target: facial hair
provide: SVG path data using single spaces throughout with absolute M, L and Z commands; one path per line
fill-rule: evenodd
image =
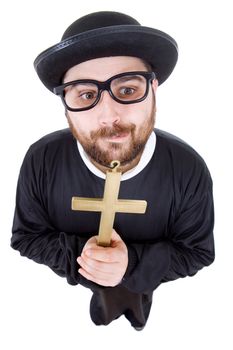
M 116 124 L 111 127 L 103 127 L 98 130 L 90 132 L 90 137 L 87 136 L 77 131 L 67 112 L 67 117 L 70 128 L 73 135 L 80 143 L 84 150 L 91 160 L 104 167 L 108 167 L 113 160 L 119 160 L 122 167 L 129 165 L 139 158 L 143 151 L 149 137 L 154 128 L 156 110 L 154 101 L 151 112 L 147 121 L 137 129 L 135 123 L 122 123 Z M 98 141 L 115 136 L 120 136 L 124 134 L 130 134 L 130 142 L 125 143 L 109 142 L 107 149 L 103 149 L 99 144 Z

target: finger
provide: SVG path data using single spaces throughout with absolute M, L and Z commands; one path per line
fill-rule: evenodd
M 78 271 L 84 278 L 102 286 L 111 287 L 113 287 L 119 283 L 120 281 L 116 280 L 102 279 L 96 276 L 94 276 L 88 273 L 88 272 L 81 268 Z
M 97 236 L 94 236 L 90 238 L 86 243 L 83 248 L 83 251 L 89 248 L 95 247 L 99 246 L 96 244 L 98 243 L 97 240 Z
M 122 240 L 119 234 L 113 229 L 112 232 L 111 239 L 115 241 L 122 241 Z
M 92 281 L 96 283 L 101 284 L 101 281 L 94 276 L 92 275 L 82 268 L 81 267 L 78 271 L 82 276 L 88 280 Z
M 109 275 L 113 275 L 113 271 L 115 271 L 118 267 L 116 263 L 106 263 L 100 262 L 96 260 L 91 259 L 87 259 L 83 257 L 78 257 L 77 260 L 78 264 L 86 271 L 92 275 L 97 275 L 97 274 L 102 277 L 106 276 L 108 279 Z
M 102 248 L 98 247 L 96 248 L 88 249 L 83 252 L 82 256 L 85 257 L 85 256 L 90 259 L 96 260 L 102 262 L 108 263 L 112 263 L 119 262 L 121 259 L 121 255 L 122 255 L 120 251 L 116 250 L 112 247 L 104 247 L 106 248 L 100 247 Z

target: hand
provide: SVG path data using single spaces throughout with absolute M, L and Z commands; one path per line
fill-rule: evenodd
M 111 243 L 110 247 L 103 247 L 97 245 L 97 236 L 90 238 L 85 245 L 82 252 L 81 256 L 77 258 L 77 261 L 80 266 L 79 272 L 83 277 L 96 283 L 100 285 L 105 286 L 113 287 L 120 283 L 124 275 L 128 265 L 128 251 L 126 246 L 119 235 L 113 229 Z

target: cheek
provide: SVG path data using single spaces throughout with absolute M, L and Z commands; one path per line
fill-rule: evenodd
M 140 125 L 146 121 L 149 117 L 151 112 L 151 108 L 148 104 L 138 103 L 137 105 L 135 104 L 134 108 L 135 109 L 130 112 L 130 118 L 133 123 L 137 125 Z
M 67 115 L 67 118 L 70 126 L 71 125 L 77 132 L 86 133 L 84 134 L 88 133 L 89 129 L 90 131 L 92 126 L 93 128 L 93 124 L 91 121 L 87 116 L 79 114 L 78 116 L 77 113 L 73 112 L 69 112 Z M 82 113 L 81 111 L 80 113 Z

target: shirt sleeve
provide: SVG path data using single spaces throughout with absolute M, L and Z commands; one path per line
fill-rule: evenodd
M 212 180 L 206 168 L 199 177 L 189 183 L 185 189 L 179 209 L 174 216 L 173 222 L 168 229 L 168 233 L 165 239 L 158 242 L 143 244 L 128 244 L 129 264 L 122 283 L 129 289 L 135 292 L 144 292 L 156 289 L 161 283 L 173 280 L 187 276 L 193 276 L 202 268 L 211 264 L 214 260 L 215 255 L 214 248 L 213 228 L 214 222 L 214 210 L 212 190 Z
M 78 272 L 78 264 L 76 260 L 80 254 L 87 240 L 75 234 L 60 232 L 53 226 L 46 210 L 44 195 L 41 190 L 43 186 L 40 184 L 46 176 L 40 168 L 38 158 L 33 158 L 30 152 L 25 158 L 20 173 L 18 181 L 16 199 L 16 205 L 12 233 L 11 244 L 12 248 L 18 250 L 22 256 L 26 256 L 38 263 L 47 265 L 49 267 L 60 276 L 66 277 L 69 284 L 75 285 L 80 282 L 80 276 Z

